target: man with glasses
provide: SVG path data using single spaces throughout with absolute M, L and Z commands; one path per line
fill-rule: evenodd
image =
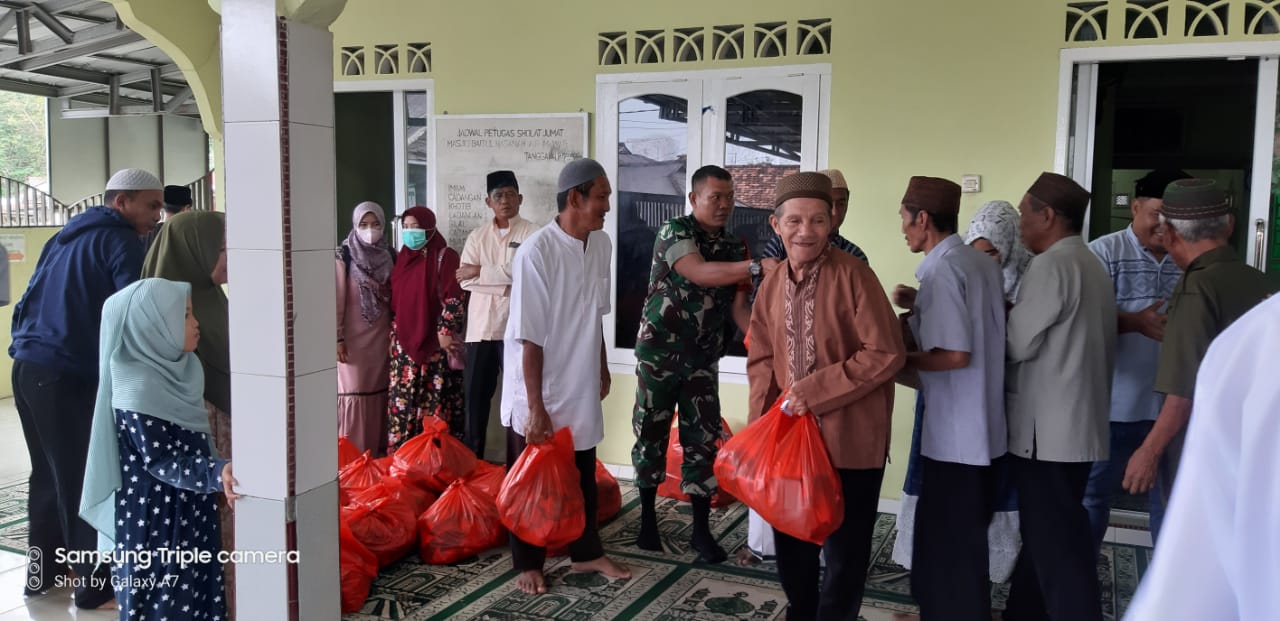
M 466 338 L 466 365 L 464 371 L 465 443 L 483 460 L 491 402 L 503 364 L 503 340 L 509 312 L 511 285 L 511 261 L 520 245 L 538 229 L 535 224 L 520 217 L 519 212 L 523 200 L 514 172 L 505 170 L 488 173 L 486 205 L 495 213 L 493 219 L 471 232 L 465 242 L 457 277 L 463 289 L 470 292 Z

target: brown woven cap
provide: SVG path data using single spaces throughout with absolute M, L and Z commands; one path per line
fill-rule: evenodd
M 1056 210 L 1072 216 L 1078 219 L 1083 218 L 1086 211 L 1091 197 L 1090 193 L 1071 178 L 1058 174 L 1044 171 L 1026 192 Z
M 1220 190 L 1214 180 L 1190 178 L 1178 180 L 1169 184 L 1164 191 L 1164 203 L 1159 212 L 1168 219 L 1190 220 L 1217 217 L 1230 214 L 1231 210 L 1226 194 Z
M 825 201 L 829 206 L 833 203 L 831 179 L 826 175 L 815 172 L 799 172 L 784 177 L 778 181 L 775 191 L 774 208 L 782 205 L 785 201 L 795 198 L 813 198 Z
M 912 176 L 909 181 L 908 187 L 902 199 L 902 205 L 922 210 L 932 214 L 949 215 L 959 214 L 961 194 L 961 186 L 947 179 L 923 176 Z

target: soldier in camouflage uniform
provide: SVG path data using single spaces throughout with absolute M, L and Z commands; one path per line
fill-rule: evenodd
M 734 208 L 732 176 L 719 166 L 706 166 L 695 172 L 689 197 L 693 214 L 671 219 L 660 229 L 654 249 L 652 270 L 635 349 L 638 379 L 633 425 L 637 440 L 632 453 L 642 504 L 642 523 L 636 545 L 645 550 L 662 551 L 655 508 L 657 488 L 665 476 L 666 454 L 673 413 L 678 410 L 680 440 L 684 450 L 682 491 L 690 495 L 694 520 L 692 546 L 702 562 L 719 563 L 727 557 L 709 530 L 710 499 L 717 486 L 712 470 L 721 428 L 721 415 L 718 394 L 718 361 L 725 353 L 735 324 L 745 332 L 751 316 L 748 304 L 751 278 L 761 275 L 760 262 L 748 260 L 746 243 L 724 230 Z

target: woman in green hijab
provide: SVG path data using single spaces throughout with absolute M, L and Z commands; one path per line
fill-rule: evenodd
M 161 278 L 190 285 L 192 312 L 200 324 L 201 336 L 195 354 L 198 358 L 204 377 L 203 397 L 213 441 L 221 457 L 232 459 L 230 408 L 231 388 L 229 353 L 228 300 L 221 286 L 227 282 L 225 242 L 225 217 L 223 213 L 207 211 L 188 211 L 170 217 L 151 246 L 143 266 L 142 278 Z M 234 550 L 234 521 L 225 500 L 219 499 L 218 503 L 221 526 L 222 549 Z M 234 565 L 228 562 L 224 567 L 229 619 L 234 618 Z
M 221 286 L 227 282 L 225 243 L 225 215 L 219 212 L 191 211 L 171 217 L 153 244 L 145 259 L 142 278 L 161 278 L 190 284 L 193 311 L 201 326 L 201 339 L 196 353 L 204 370 L 205 380 L 204 398 L 210 407 L 210 422 L 217 448 L 221 454 L 229 458 L 232 454 L 230 427 L 231 398 L 229 356 L 228 300 Z

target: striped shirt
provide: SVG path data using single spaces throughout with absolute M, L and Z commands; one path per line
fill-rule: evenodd
M 1089 247 L 1100 259 L 1113 283 L 1118 313 L 1134 313 L 1142 311 L 1161 299 L 1168 302 L 1182 273 L 1168 254 L 1159 260 L 1142 245 L 1131 226 L 1091 241 Z M 1137 332 L 1118 334 L 1112 387 L 1110 420 L 1114 422 L 1137 422 L 1157 419 L 1161 400 L 1153 390 L 1161 344 Z

